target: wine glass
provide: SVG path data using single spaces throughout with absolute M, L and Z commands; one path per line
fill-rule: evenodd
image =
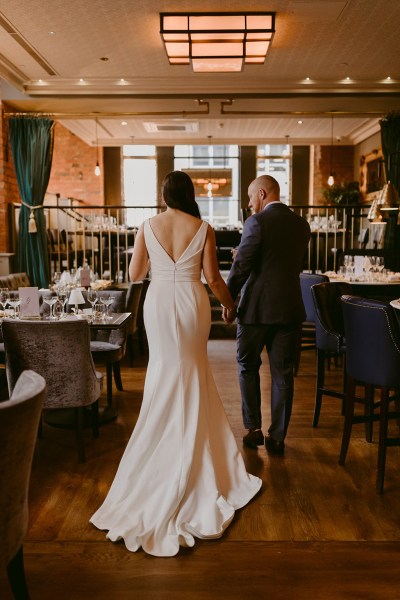
M 61 318 L 63 318 L 66 316 L 66 312 L 65 308 L 69 297 L 69 293 L 66 287 L 58 287 L 57 292 L 58 300 L 62 307 L 62 313 Z
M 53 277 L 53 281 L 56 288 L 57 288 L 61 279 L 61 272 L 55 271 Z
M 50 317 L 49 315 L 50 320 L 56 320 L 57 317 L 55 316 L 53 308 L 58 299 L 57 295 L 55 294 L 49 293 L 51 294 L 47 294 L 43 297 L 43 301 L 48 305 L 49 305 L 50 311 Z
M 4 312 L 9 299 L 9 292 L 8 288 L 5 287 L 0 289 L 0 304 L 2 305 L 3 311 Z
M 384 257 L 382 256 L 377 256 L 376 259 L 376 268 L 379 273 L 382 273 L 383 270 L 385 265 L 384 264 Z
M 87 299 L 90 304 L 91 304 L 92 308 L 92 315 L 94 312 L 95 305 L 98 301 L 98 299 L 97 292 L 91 288 L 89 288 L 87 292 Z
M 111 318 L 110 312 L 110 308 L 115 298 L 112 294 L 105 293 L 107 294 L 103 294 L 100 298 L 100 302 L 104 304 L 107 308 L 106 317 L 106 319 L 110 320 Z
M 9 294 L 8 304 L 13 308 L 13 314 L 12 318 L 16 319 L 17 317 L 17 308 L 19 307 L 20 303 L 19 292 L 17 291 L 10 291 Z

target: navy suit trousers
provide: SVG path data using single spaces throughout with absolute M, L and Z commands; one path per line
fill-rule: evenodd
M 285 438 L 292 410 L 294 379 L 293 373 L 295 356 L 301 324 L 291 325 L 269 325 L 237 324 L 237 356 L 239 379 L 242 398 L 242 412 L 244 427 L 248 429 L 256 429 L 262 427 L 260 378 L 261 354 L 265 346 L 268 353 L 271 377 L 271 424 L 268 431 L 269 435 L 277 441 L 283 441 Z

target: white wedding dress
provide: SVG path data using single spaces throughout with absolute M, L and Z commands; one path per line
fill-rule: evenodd
M 141 411 L 109 492 L 103 504 L 90 519 L 98 529 L 108 530 L 108 538 L 113 541 L 123 539 L 128 550 L 137 551 L 141 546 L 147 553 L 157 556 L 174 556 L 181 546 L 194 546 L 194 536 L 202 539 L 220 537 L 233 518 L 235 510 L 245 506 L 260 488 L 263 481 L 247 473 L 216 388 L 208 362 L 207 343 L 210 327 L 210 305 L 207 293 L 201 279 L 201 259 L 207 231 L 207 223 L 203 222 L 187 248 L 176 262 L 167 254 L 153 233 L 150 222 L 146 221 L 144 227 L 145 240 L 151 263 L 151 282 L 145 299 L 144 316 L 149 348 L 149 359 Z

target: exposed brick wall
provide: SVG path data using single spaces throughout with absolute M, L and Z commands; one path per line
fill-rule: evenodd
M 327 146 L 314 146 L 314 195 L 313 193 L 314 204 L 326 204 L 323 194 L 323 190 L 328 188 L 327 180 L 330 174 L 331 164 L 331 145 Z M 359 174 L 354 174 L 354 146 L 334 146 L 332 160 L 332 169 L 336 184 L 347 183 L 359 180 Z
M 8 225 L 9 213 L 9 204 L 16 202 L 20 202 L 20 197 L 13 163 L 10 143 L 9 138 L 8 119 L 4 119 L 4 113 L 9 110 L 6 104 L 0 104 L 0 252 L 7 252 L 11 251 L 10 233 Z
M 103 183 L 104 169 L 102 148 L 99 149 L 99 163 L 102 174 L 98 177 L 93 174 L 97 158 L 97 149 L 88 145 L 57 122 L 54 131 L 54 147 L 52 167 L 47 192 L 52 193 L 58 193 L 63 197 L 70 197 L 82 200 L 87 204 L 104 205 L 104 187 Z

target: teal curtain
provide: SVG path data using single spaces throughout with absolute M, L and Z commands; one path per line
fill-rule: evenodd
M 27 273 L 33 286 L 48 287 L 50 280 L 50 269 L 47 245 L 46 226 L 44 211 L 42 206 L 50 175 L 53 151 L 53 121 L 47 118 L 27 117 L 11 117 L 10 122 L 10 138 L 14 165 L 22 204 L 19 217 L 18 254 L 19 270 Z

